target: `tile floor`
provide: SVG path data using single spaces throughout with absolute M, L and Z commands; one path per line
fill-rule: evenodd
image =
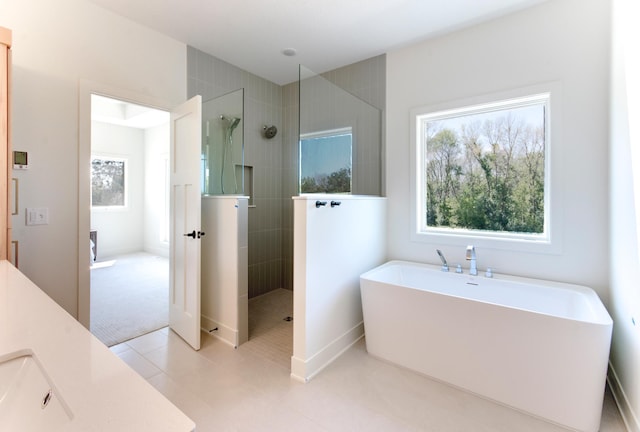
M 567 432 L 566 430 L 373 358 L 367 354 L 364 339 L 358 342 L 306 385 L 290 379 L 288 363 L 278 347 L 270 354 L 263 343 L 256 348 L 256 341 L 269 336 L 271 329 L 287 336 L 286 325 L 291 329 L 291 323 L 281 324 L 281 315 L 287 308 L 279 310 L 271 324 L 259 323 L 260 319 L 250 324 L 250 341 L 235 349 L 203 332 L 201 351 L 195 352 L 175 333 L 165 328 L 112 347 L 113 351 L 197 423 L 197 432 L 226 431 L 407 431 Z M 626 432 L 611 396 L 607 391 L 600 432 Z M 269 306 L 273 299 L 262 299 L 267 315 Z M 255 301 L 250 313 L 256 313 Z

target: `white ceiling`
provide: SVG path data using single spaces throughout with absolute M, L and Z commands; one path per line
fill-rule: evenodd
M 91 106 L 92 120 L 122 126 L 142 129 L 146 129 L 168 123 L 171 115 L 167 112 L 130 103 L 94 94 L 91 97 Z
M 372 57 L 426 39 L 499 17 L 549 0 L 151 0 L 87 0 L 178 40 L 261 77 L 281 85 L 296 81 L 298 76 L 298 63 L 320 73 Z M 298 55 L 291 57 L 283 56 L 282 51 L 288 48 L 296 49 Z

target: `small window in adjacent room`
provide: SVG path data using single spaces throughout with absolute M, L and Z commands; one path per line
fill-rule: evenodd
M 126 207 L 126 172 L 127 168 L 126 163 L 126 159 L 118 158 L 93 156 L 91 163 L 91 184 L 92 206 L 97 208 Z
M 300 193 L 351 193 L 352 187 L 352 128 L 347 128 L 304 134 L 300 138 Z
M 416 142 L 417 233 L 430 233 L 549 242 L 548 220 L 549 216 L 549 109 L 550 93 L 529 96 L 458 108 L 434 111 L 414 111 Z

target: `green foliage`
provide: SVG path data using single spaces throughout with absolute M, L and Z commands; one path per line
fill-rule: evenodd
M 481 128 L 477 125 L 462 126 L 460 132 L 448 129 L 428 131 L 426 159 L 426 221 L 428 226 L 526 233 L 542 233 L 544 228 L 544 134 L 542 130 L 534 130 L 507 117 L 492 121 L 486 121 Z
M 301 182 L 301 193 L 351 193 L 351 168 L 343 168 L 339 170 L 326 175 L 319 176 L 315 178 L 309 177 L 303 178 Z

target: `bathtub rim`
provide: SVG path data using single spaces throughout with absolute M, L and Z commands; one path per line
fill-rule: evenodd
M 413 267 L 424 268 L 441 274 L 441 267 L 433 264 L 402 260 L 390 260 L 360 275 L 361 289 L 363 280 L 378 283 L 393 285 L 406 289 L 426 292 L 492 305 L 555 318 L 594 325 L 613 326 L 613 320 L 598 294 L 591 288 L 587 286 L 556 281 L 511 275 L 502 273 L 494 273 L 491 279 L 510 282 L 522 285 L 535 285 L 572 291 L 584 296 L 594 308 L 591 319 L 582 319 L 578 317 L 559 315 L 497 302 L 467 297 L 449 293 L 402 285 L 396 282 L 391 283 L 379 280 L 372 276 L 386 268 L 405 265 Z M 472 276 L 467 273 L 459 275 L 450 270 L 451 276 L 456 276 L 485 279 L 484 275 Z

